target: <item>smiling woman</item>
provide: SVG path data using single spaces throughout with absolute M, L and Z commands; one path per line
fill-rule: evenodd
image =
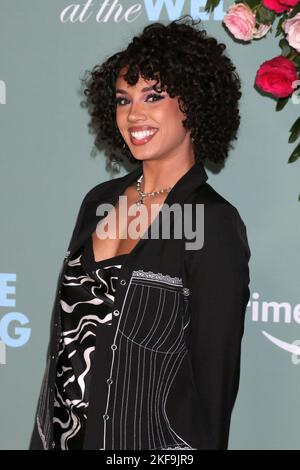
M 95 148 L 103 149 L 103 143 L 108 144 L 110 160 L 137 162 L 145 151 L 148 152 L 148 146 L 136 147 L 137 141 L 130 142 L 129 127 L 149 126 L 160 130 L 150 142 L 155 154 L 159 144 L 163 144 L 161 151 L 167 151 L 172 137 L 176 136 L 177 145 L 187 135 L 183 148 L 192 139 L 196 161 L 210 161 L 222 164 L 227 157 L 233 141 L 236 139 L 240 121 L 238 102 L 241 96 L 241 83 L 235 67 L 230 59 L 225 53 L 226 45 L 217 42 L 215 38 L 209 37 L 204 29 L 196 29 L 180 18 L 167 25 L 156 23 L 146 26 L 140 36 L 135 36 L 125 49 L 111 56 L 103 63 L 95 66 L 82 80 L 85 98 L 82 103 L 88 110 L 91 116 L 90 126 L 96 135 Z M 191 20 L 191 25 L 195 25 L 201 20 Z
M 120 132 L 124 140 L 127 144 L 131 152 L 138 161 L 141 158 L 145 160 L 156 155 L 165 156 L 175 147 L 184 149 L 184 147 L 190 144 L 190 133 L 182 126 L 182 122 L 185 117 L 179 106 L 178 99 L 170 97 L 167 92 L 163 92 L 158 88 L 159 92 L 153 94 L 153 88 L 156 84 L 155 80 L 146 81 L 141 76 L 135 86 L 129 86 L 125 79 L 128 68 L 122 68 L 116 81 L 116 91 L 117 95 L 116 102 L 117 106 L 116 111 L 116 121 Z M 144 145 L 151 141 L 151 146 Z M 140 150 L 135 146 L 143 146 Z M 150 86 L 144 86 L 150 82 Z
M 238 104 L 240 83 L 231 62 L 223 53 L 225 46 L 188 23 L 177 20 L 165 26 L 160 23 L 151 24 L 124 49 L 93 69 L 86 83 L 85 95 L 93 129 L 96 133 L 95 145 L 108 144 L 112 160 L 120 152 L 120 162 L 127 160 L 136 164 L 136 168 L 127 175 L 100 183 L 89 191 L 83 199 L 57 284 L 57 291 L 52 313 L 51 334 L 45 371 L 30 445 L 31 449 L 168 450 L 227 449 L 231 414 L 238 390 L 241 346 L 245 312 L 249 297 L 249 250 L 246 228 L 236 208 L 209 185 L 203 163 L 206 159 L 220 163 L 224 161 L 239 124 Z M 187 243 L 194 228 L 201 244 Z M 138 238 L 131 233 L 138 222 L 142 227 Z M 149 219 L 139 221 L 139 211 Z M 127 199 L 125 212 L 122 198 Z

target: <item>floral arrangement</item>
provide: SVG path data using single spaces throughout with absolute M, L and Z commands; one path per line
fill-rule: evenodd
M 279 45 L 281 49 L 281 54 L 262 63 L 257 71 L 254 82 L 256 87 L 261 91 L 270 95 L 277 100 L 276 111 L 281 111 L 291 97 L 293 103 L 299 104 L 295 91 L 300 83 L 300 0 L 237 0 L 229 8 L 223 19 L 223 23 L 235 39 L 245 42 L 260 39 L 273 31 L 272 25 L 277 19 L 275 37 L 279 37 Z M 294 143 L 300 136 L 300 116 L 290 128 L 289 143 Z M 300 144 L 299 142 L 289 157 L 288 163 L 295 162 L 300 156 Z M 205 11 L 210 12 L 219 4 L 221 0 L 207 0 Z M 298 200 L 300 201 L 300 194 Z

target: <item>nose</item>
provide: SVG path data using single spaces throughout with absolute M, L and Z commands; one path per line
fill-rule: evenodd
M 134 103 L 133 102 L 129 108 L 128 115 L 128 120 L 131 121 L 135 121 L 139 119 L 145 120 L 146 119 L 147 119 L 146 115 L 143 109 L 143 104 L 138 102 Z

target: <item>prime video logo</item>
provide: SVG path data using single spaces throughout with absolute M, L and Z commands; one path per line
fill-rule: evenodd
M 9 347 L 18 348 L 24 346 L 29 340 L 31 333 L 31 328 L 28 327 L 29 321 L 26 315 L 23 313 L 12 311 L 0 316 L 0 365 L 6 364 L 6 348 Z M 8 282 L 16 282 L 16 274 L 6 273 L 0 273 L 0 308 L 16 308 L 16 300 L 12 297 L 8 297 L 8 295 L 15 295 L 16 291 L 16 287 L 13 285 L 8 285 Z
M 298 326 L 300 323 L 300 304 L 296 304 L 293 309 L 291 304 L 287 302 L 264 301 L 260 301 L 258 292 L 254 292 L 252 295 L 252 300 L 249 301 L 247 306 L 251 309 L 252 322 L 260 322 L 268 324 L 289 324 L 296 323 Z M 289 342 L 274 336 L 262 329 L 262 334 L 277 347 L 291 354 L 291 360 L 292 364 L 296 365 L 300 364 L 300 340 L 294 340 L 293 342 Z

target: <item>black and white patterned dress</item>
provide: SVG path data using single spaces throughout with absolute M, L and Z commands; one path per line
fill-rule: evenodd
M 97 337 L 101 334 L 101 342 L 107 341 L 107 349 L 111 346 L 110 337 L 104 333 L 106 328 L 116 329 L 118 318 L 113 315 L 113 306 L 116 288 L 115 288 L 122 262 L 128 254 L 124 254 L 101 261 L 95 261 L 94 257 L 91 237 L 89 237 L 85 245 L 78 250 L 68 262 L 63 281 L 60 298 L 62 331 L 59 346 L 55 391 L 54 412 L 54 439 L 55 449 L 82 449 L 84 441 L 85 431 L 89 402 L 89 393 L 92 374 L 93 359 Z

